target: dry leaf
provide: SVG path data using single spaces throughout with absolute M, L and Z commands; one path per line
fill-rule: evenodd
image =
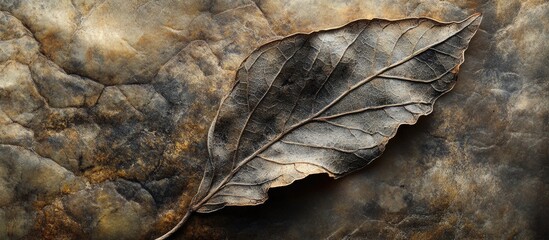
M 455 83 L 460 64 L 464 61 L 463 54 L 470 40 L 478 29 L 481 19 L 478 13 L 460 22 L 442 23 L 427 18 L 414 18 L 391 21 L 379 19 L 355 21 L 340 28 L 306 34 L 298 34 L 266 44 L 251 54 L 242 64 L 236 75 L 237 81 L 229 95 L 224 99 L 208 135 L 208 144 L 210 160 L 200 187 L 189 212 L 213 212 L 225 206 L 257 205 L 266 201 L 268 188 L 288 185 L 311 174 L 326 173 L 333 177 L 338 177 L 366 166 L 383 152 L 385 146 L 402 124 L 414 124 L 420 116 L 429 114 L 436 99 L 451 89 Z

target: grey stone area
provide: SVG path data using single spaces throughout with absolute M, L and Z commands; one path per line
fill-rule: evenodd
M 416 125 L 403 127 L 389 143 L 384 154 L 370 166 L 338 180 L 321 175 L 306 178 L 287 187 L 270 190 L 271 198 L 263 205 L 255 207 L 233 207 L 209 214 L 194 214 L 174 239 L 214 238 L 251 239 L 383 238 L 388 239 L 504 238 L 542 239 L 548 235 L 549 197 L 548 181 L 549 139 L 549 47 L 549 3 L 541 0 L 481 1 L 369 1 L 238 1 L 149 1 L 93 0 L 37 1 L 0 0 L 0 239 L 149 239 L 159 236 L 173 227 L 186 211 L 202 177 L 204 162 L 207 158 L 206 135 L 222 97 L 229 93 L 238 66 L 256 48 L 273 39 L 295 33 L 337 27 L 357 19 L 381 18 L 428 17 L 444 21 L 457 21 L 477 12 L 483 13 L 483 21 L 468 50 L 454 89 L 438 100 L 431 115 L 421 118 Z

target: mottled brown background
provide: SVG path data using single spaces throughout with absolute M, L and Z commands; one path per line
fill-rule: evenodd
M 195 214 L 174 238 L 284 239 L 353 238 L 417 239 L 480 238 L 542 239 L 548 237 L 549 189 L 547 164 L 549 160 L 549 26 L 549 2 L 541 0 L 459 1 L 411 0 L 365 1 L 260 1 L 170 1 L 74 0 L 46 1 L 0 0 L 0 239 L 150 239 L 170 229 L 183 214 L 201 179 L 203 161 L 207 158 L 206 133 L 220 100 L 228 91 L 240 62 L 258 46 L 277 37 L 339 26 L 356 19 L 375 18 L 429 17 L 445 21 L 459 20 L 480 11 L 485 19 L 466 53 L 455 90 L 438 100 L 432 115 L 421 118 L 417 125 L 403 127 L 388 146 L 385 154 L 372 165 L 337 181 L 323 175 L 310 177 L 285 188 L 271 190 L 271 198 L 265 205 L 254 207 L 231 207 L 212 214 Z

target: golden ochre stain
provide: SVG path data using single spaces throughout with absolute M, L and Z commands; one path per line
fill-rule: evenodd
M 189 119 L 184 121 L 178 126 L 183 130 L 181 132 L 187 134 L 184 136 L 190 136 L 195 138 L 197 137 L 201 137 L 206 133 L 207 133 L 208 128 L 208 124 L 204 124 L 203 122 L 199 122 L 200 120 Z
M 102 182 L 115 180 L 120 178 L 131 179 L 135 179 L 141 181 L 145 181 L 146 174 L 141 174 L 144 172 L 140 171 L 136 172 L 131 170 L 125 169 L 117 169 L 111 166 L 96 166 L 91 168 L 84 171 L 82 175 L 84 177 L 92 184 L 102 183 Z M 71 193 L 77 191 L 82 188 L 81 185 L 75 184 L 62 187 L 63 192 Z M 140 170 L 147 172 L 154 170 L 155 166 L 153 165 L 147 165 L 141 160 L 136 162 L 140 165 L 139 171 Z
M 48 202 L 43 200 L 35 200 L 37 201 L 33 201 L 32 206 L 37 209 L 41 209 L 48 205 Z
M 430 202 L 432 208 L 441 210 L 446 209 L 458 198 L 459 192 L 459 188 L 454 181 L 443 173 L 439 172 L 435 172 L 431 178 L 432 183 L 440 190 Z
M 63 185 L 60 190 L 61 190 L 61 193 L 66 194 L 68 194 L 74 192 L 75 189 L 71 186 L 67 184 L 63 184 Z
M 188 140 L 184 140 L 181 142 L 176 142 L 175 145 L 175 149 L 174 153 L 177 154 L 188 151 L 190 148 L 191 144 Z
M 68 127 L 69 123 L 69 119 L 60 115 L 60 114 L 56 112 L 52 112 L 52 113 L 48 115 L 47 119 L 45 119 L 42 123 L 43 128 L 46 129 L 56 131 L 62 130 Z
M 85 180 L 79 178 L 75 178 L 75 180 L 64 182 L 60 188 L 60 191 L 61 193 L 66 195 L 75 193 L 85 188 L 86 186 Z
M 38 216 L 35 223 L 34 227 L 36 231 L 40 233 L 40 236 L 35 236 L 38 238 L 47 240 L 52 239 L 58 240 L 59 239 L 72 239 L 79 238 L 83 235 L 82 228 L 80 225 L 67 215 L 62 205 L 61 201 L 58 198 L 49 205 L 45 206 L 38 211 Z
M 42 50 L 45 54 L 45 55 L 51 59 L 55 59 L 58 55 L 58 52 L 66 47 L 66 39 L 63 39 L 60 35 L 60 33 L 53 30 L 54 31 L 49 31 L 39 36 L 39 39 Z
M 216 113 L 212 110 L 212 108 L 200 103 L 195 103 L 190 106 L 189 112 L 196 113 L 184 119 L 178 123 L 178 135 L 175 140 L 174 149 L 174 154 L 186 153 L 193 152 L 199 152 L 198 145 L 205 142 L 210 123 L 207 119 L 213 119 L 213 115 Z
M 97 166 L 85 171 L 84 170 L 83 176 L 89 180 L 91 184 L 96 183 L 100 183 L 105 181 L 110 180 L 116 179 L 119 175 L 117 170 L 110 167 L 101 166 Z
M 182 215 L 173 210 L 169 210 L 160 214 L 159 220 L 157 221 L 156 226 L 155 228 L 160 230 L 163 231 L 167 231 L 172 228 L 175 223 L 180 219 Z
M 112 151 L 108 146 L 101 144 L 98 148 L 94 150 L 94 153 L 91 160 L 92 160 L 93 163 L 98 165 L 107 164 L 111 162 L 113 158 L 112 155 L 111 151 Z M 112 147 L 114 146 L 109 146 Z

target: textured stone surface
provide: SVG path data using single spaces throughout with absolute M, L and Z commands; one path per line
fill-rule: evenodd
M 286 188 L 271 191 L 272 198 L 264 205 L 256 207 L 232 207 L 215 213 L 194 215 L 174 238 L 256 238 L 393 238 L 542 238 L 547 235 L 549 135 L 549 77 L 547 40 L 549 36 L 549 3 L 543 0 L 511 1 L 420 1 L 416 0 L 366 1 L 151 1 L 93 0 L 37 1 L 0 0 L 0 239 L 19 239 L 150 239 L 170 229 L 182 216 L 201 179 L 203 162 L 207 158 L 206 133 L 221 98 L 229 91 L 237 67 L 246 56 L 263 43 L 284 35 L 340 26 L 355 19 L 376 17 L 394 19 L 413 16 L 430 17 L 445 21 L 459 20 L 476 12 L 484 13 L 481 28 L 472 40 L 454 90 L 440 99 L 432 115 L 420 119 L 417 125 L 402 128 L 388 146 L 385 154 L 369 167 L 336 181 L 320 176 L 310 177 Z

